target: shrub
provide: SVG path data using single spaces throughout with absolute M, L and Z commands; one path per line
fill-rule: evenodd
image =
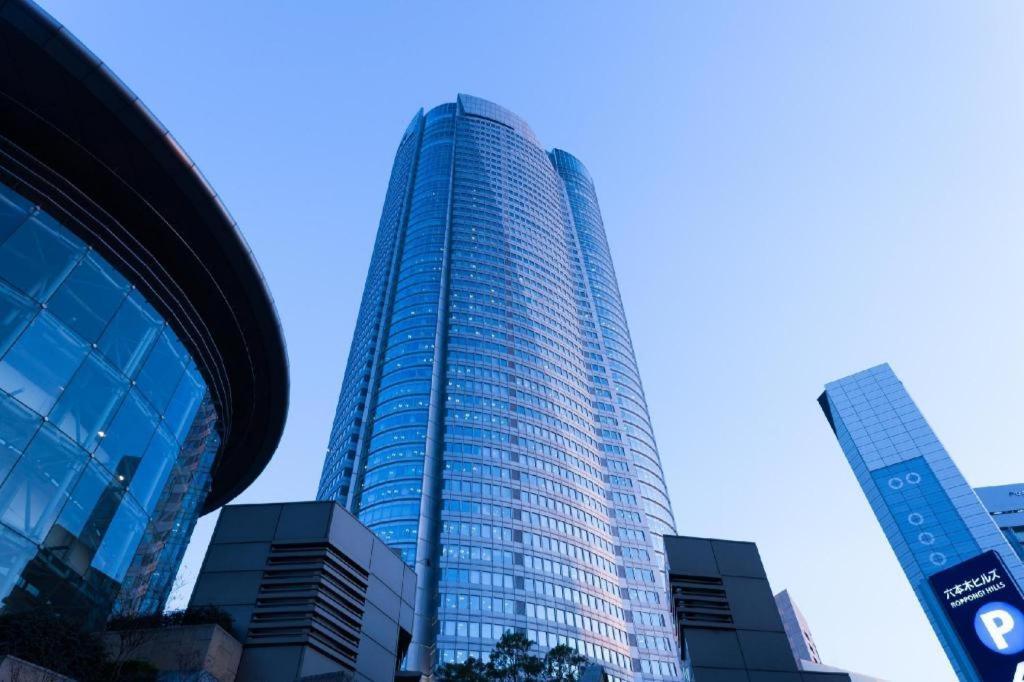
M 33 611 L 24 613 L 0 615 L 0 654 L 11 655 L 81 681 L 108 679 L 106 669 L 108 662 L 102 642 L 97 634 L 88 631 L 75 621 L 44 611 Z

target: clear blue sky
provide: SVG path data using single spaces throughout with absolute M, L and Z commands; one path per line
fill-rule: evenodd
M 570 150 L 590 167 L 599 195 L 681 533 L 757 540 L 775 589 L 789 588 L 809 619 L 825 661 L 901 682 L 954 678 L 815 401 L 825 382 L 885 360 L 891 362 L 973 485 L 1024 481 L 1019 432 L 1024 372 L 1021 264 L 1024 260 L 1024 6 L 1014 2 L 845 2 L 509 3 L 168 2 L 45 0 L 44 5 L 115 70 L 176 135 L 223 197 L 251 244 L 276 298 L 288 342 L 292 369 L 292 407 L 285 438 L 268 470 L 238 501 L 302 500 L 314 495 L 392 158 L 401 133 L 417 108 L 452 100 L 460 90 L 491 99 L 525 116 L 545 144 Z M 214 519 L 202 519 L 186 561 L 189 573 L 197 571 Z

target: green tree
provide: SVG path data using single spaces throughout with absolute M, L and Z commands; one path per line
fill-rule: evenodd
M 484 663 L 474 657 L 469 657 L 464 663 L 448 663 L 441 667 L 437 672 L 441 682 L 486 682 L 488 678 L 486 674 L 486 667 Z
M 107 659 L 101 639 L 73 619 L 44 609 L 15 614 L 0 614 L 0 656 L 9 654 L 79 680 L 93 680 L 110 679 L 106 674 Z
M 566 645 L 559 645 L 551 649 L 542 659 L 532 653 L 535 643 L 523 634 L 509 631 L 503 634 L 491 653 L 487 664 L 472 657 L 461 663 L 448 663 L 438 668 L 436 674 L 439 682 L 577 682 L 588 662 L 587 658 Z
M 542 682 L 540 675 L 543 671 L 543 660 L 530 653 L 535 643 L 521 633 L 509 631 L 504 633 L 495 646 L 490 655 L 490 660 L 487 666 L 488 678 L 497 682 Z
M 560 644 L 548 651 L 544 658 L 543 665 L 543 679 L 547 682 L 576 682 L 580 679 L 582 672 L 588 661 L 586 657 L 578 653 L 575 649 L 564 644 Z

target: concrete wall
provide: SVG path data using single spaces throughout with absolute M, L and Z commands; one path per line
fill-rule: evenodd
M 46 668 L 28 662 L 13 656 L 0 656 L 0 682 L 76 682 L 71 678 L 64 676 Z
M 144 661 L 152 665 L 162 672 L 203 672 L 220 682 L 231 682 L 235 680 L 242 652 L 242 645 L 236 638 L 216 624 L 206 624 L 147 630 L 136 646 L 126 653 L 127 659 Z M 115 657 L 120 649 L 122 633 L 115 631 L 109 631 L 104 634 L 104 643 L 110 656 Z

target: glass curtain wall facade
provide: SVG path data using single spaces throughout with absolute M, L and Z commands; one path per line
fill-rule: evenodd
M 880 524 L 959 678 L 965 682 L 982 682 L 976 674 L 965 649 L 929 585 L 927 578 L 990 550 L 997 553 L 1018 587 L 1024 585 L 1024 564 L 960 472 L 891 368 L 886 363 L 827 384 L 819 402 Z
M 200 497 L 209 489 L 209 471 L 195 472 L 188 465 L 195 452 L 215 451 L 219 437 L 209 424 L 217 419 L 204 381 L 191 357 L 162 317 L 116 269 L 57 221 L 7 186 L 0 185 L 0 599 L 5 607 L 22 611 L 49 604 L 87 620 L 93 613 L 102 618 L 110 610 L 148 526 L 171 506 L 168 480 L 175 474 Z M 187 539 L 198 515 L 198 505 L 190 505 L 179 524 Z M 152 569 L 139 574 L 151 575 L 161 560 L 174 572 L 180 559 L 155 552 Z M 162 604 L 166 589 L 151 593 L 152 608 Z M 124 604 L 133 611 L 142 604 Z
M 565 642 L 603 665 L 614 680 L 674 678 L 679 675 L 672 624 L 665 598 L 663 535 L 673 532 L 674 522 L 593 184 L 583 164 L 564 151 L 545 152 L 524 120 L 491 102 L 460 94 L 457 101 L 417 114 L 404 134 L 395 158 L 317 497 L 340 500 L 416 568 L 418 582 L 413 640 L 405 668 L 429 672 L 435 664 L 486 656 L 503 631 L 516 628 L 547 649 Z
M 1002 530 L 1008 541 L 1020 557 L 1024 560 L 1024 484 L 993 486 L 976 488 L 975 491 L 982 503 L 992 516 L 994 522 Z
M 44 609 L 99 630 L 112 613 L 147 614 L 162 610 L 198 516 L 221 507 L 246 488 L 269 461 L 283 431 L 288 399 L 287 358 L 276 310 L 256 262 L 223 203 L 172 135 L 112 71 L 67 30 L 30 0 L 0 0 L 0 243 L 0 608 L 6 615 Z

